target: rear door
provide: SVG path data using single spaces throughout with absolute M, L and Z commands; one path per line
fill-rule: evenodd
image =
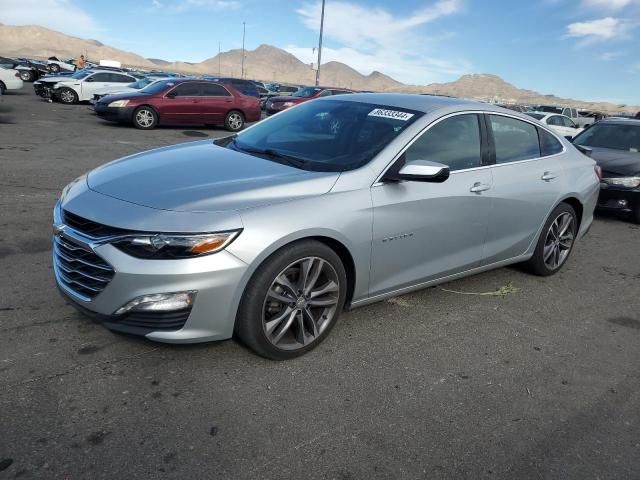
M 226 113 L 230 110 L 233 105 L 234 101 L 233 97 L 229 91 L 221 85 L 213 83 L 200 83 L 201 90 L 200 95 L 199 110 L 202 116 L 202 123 L 209 124 L 223 124 Z
M 443 183 L 412 182 L 408 181 L 375 184 L 371 189 L 374 212 L 370 294 L 375 295 L 459 273 L 477 267 L 484 257 L 483 248 L 487 232 L 487 223 L 491 208 L 491 198 L 486 194 L 492 187 L 490 168 L 483 166 L 486 161 L 486 137 L 481 114 L 465 113 L 451 116 L 435 122 L 412 143 L 391 168 L 398 169 L 407 161 L 427 160 L 449 165 L 451 176 Z M 383 134 L 377 131 L 373 135 Z
M 166 93 L 162 102 L 159 108 L 160 118 L 163 123 L 194 123 L 200 120 L 200 82 L 184 82 L 177 85 Z
M 110 73 L 106 72 L 98 72 L 85 78 L 81 83 L 79 99 L 80 101 L 92 99 L 93 93 L 98 90 L 106 87 L 111 85 L 110 82 Z
M 559 141 L 550 133 L 541 128 L 521 119 L 499 114 L 490 114 L 485 116 L 490 141 L 492 148 L 493 165 L 491 169 L 493 181 L 492 189 L 488 193 L 492 200 L 492 206 L 487 239 L 485 264 L 491 264 L 516 257 L 524 253 L 532 242 L 558 197 L 558 186 L 562 173 L 561 159 L 557 154 L 562 152 L 563 148 Z

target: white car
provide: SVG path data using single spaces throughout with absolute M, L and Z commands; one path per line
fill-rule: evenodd
M 94 93 L 99 90 L 109 87 L 125 86 L 138 80 L 132 75 L 122 72 L 107 70 L 90 70 L 75 74 L 58 81 L 49 87 L 50 88 L 49 95 L 52 100 L 57 100 L 67 104 L 74 104 L 80 101 L 88 101 L 93 98 Z
M 0 67 L 0 94 L 4 94 L 8 90 L 15 90 L 23 88 L 23 82 L 18 71 L 14 69 L 8 69 Z
M 564 115 L 545 112 L 526 112 L 526 114 L 538 120 L 560 135 L 568 139 L 571 139 L 583 131 L 584 129 L 575 124 L 570 118 Z
M 167 77 L 144 77 L 130 84 L 106 87 L 95 91 L 92 98 L 89 102 L 94 105 L 99 99 L 105 96 L 110 95 L 135 92 L 159 80 L 169 78 Z

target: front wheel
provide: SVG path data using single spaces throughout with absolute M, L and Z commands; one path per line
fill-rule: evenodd
M 242 113 L 238 111 L 231 111 L 226 114 L 225 120 L 225 128 L 230 131 L 235 132 L 242 130 L 244 126 L 245 121 L 244 117 Z
M 62 103 L 67 104 L 74 104 L 78 102 L 78 97 L 77 93 L 73 90 L 69 88 L 64 88 L 59 92 L 58 97 Z
M 153 129 L 157 126 L 158 120 L 158 116 L 154 110 L 149 107 L 143 106 L 135 110 L 133 114 L 133 123 L 135 127 L 140 129 L 147 130 Z
M 319 241 L 305 240 L 291 245 L 276 252 L 259 267 L 247 286 L 243 295 L 236 322 L 235 333 L 244 344 L 260 355 L 273 360 L 283 360 L 293 358 L 309 352 L 324 340 L 337 321 L 342 311 L 346 296 L 347 280 L 345 269 L 338 255 L 329 247 Z
M 52 73 L 59 73 L 60 71 L 60 66 L 56 64 L 50 64 L 49 67 L 49 71 Z
M 30 82 L 34 80 L 34 73 L 30 71 L 22 70 L 20 73 L 20 78 L 25 82 Z
M 573 248 L 578 228 L 577 216 L 573 207 L 565 203 L 561 203 L 553 211 L 546 222 L 539 239 L 533 256 L 525 265 L 532 273 L 542 276 L 548 276 L 557 273 L 567 261 Z

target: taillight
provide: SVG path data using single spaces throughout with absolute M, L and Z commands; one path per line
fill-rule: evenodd
M 597 177 L 600 181 L 602 178 L 602 170 L 600 166 L 598 165 L 594 165 L 594 170 Z
M 16 72 L 14 76 L 18 78 L 20 78 L 20 73 L 18 72 Z

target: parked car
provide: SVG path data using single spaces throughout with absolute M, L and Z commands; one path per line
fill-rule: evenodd
M 20 78 L 25 82 L 33 82 L 49 73 L 47 65 L 41 62 L 38 62 L 26 59 L 19 59 L 19 63 L 14 68 L 20 73 Z
M 82 311 L 97 317 L 110 329 L 145 335 L 150 340 L 181 343 L 227 339 L 234 335 L 259 354 L 272 359 L 288 359 L 310 351 L 326 338 L 344 308 L 359 306 L 490 269 L 523 262 L 537 275 L 553 275 L 567 262 L 575 243 L 590 227 L 600 186 L 594 161 L 578 152 L 569 142 L 527 116 L 478 102 L 405 94 L 355 94 L 317 99 L 265 120 L 234 136 L 161 148 L 112 162 L 76 179 L 64 189 L 54 209 L 54 275 L 63 295 Z
M 253 81 L 228 77 L 224 77 L 206 76 L 202 78 L 224 85 L 230 85 L 231 87 L 244 95 L 260 98 L 260 94 L 257 86 Z
M 130 74 L 117 71 L 88 69 L 77 72 L 69 77 L 62 77 L 44 78 L 40 81 L 34 83 L 34 88 L 39 95 L 68 104 L 73 104 L 83 101 L 89 101 L 93 96 L 94 92 L 107 87 L 114 86 L 121 86 L 135 82 L 137 79 Z
M 137 80 L 130 84 L 106 87 L 95 91 L 91 100 L 90 103 L 94 104 L 103 97 L 109 95 L 129 93 L 136 92 L 157 81 L 164 79 L 166 77 L 153 77 L 149 76 Z
M 53 56 L 48 58 L 47 63 L 49 71 L 54 74 L 64 71 L 70 72 L 74 72 L 77 68 L 75 59 L 59 60 L 57 57 Z
M 7 90 L 17 90 L 23 88 L 23 82 L 18 71 L 14 69 L 9 69 L 0 67 L 0 94 L 5 94 Z
M 534 118 L 547 125 L 551 129 L 557 133 L 568 139 L 571 139 L 585 129 L 579 127 L 569 118 L 564 115 L 542 112 L 526 112 L 526 114 Z
M 223 125 L 229 130 L 235 132 L 244 128 L 245 123 L 258 121 L 261 115 L 257 98 L 244 95 L 229 85 L 223 85 L 212 81 L 188 79 L 184 80 L 169 79 L 156 82 L 137 92 L 103 97 L 95 105 L 95 111 L 101 117 L 108 120 L 131 124 L 140 129 L 153 129 L 159 124 L 198 124 Z
M 563 115 L 569 118 L 579 127 L 583 128 L 589 126 L 594 123 L 594 118 L 589 116 L 585 117 L 581 116 L 576 108 L 565 106 L 541 105 L 537 105 L 534 110 L 540 112 L 553 113 Z
M 630 215 L 634 222 L 640 224 L 640 120 L 628 119 L 606 119 L 598 122 L 576 137 L 573 142 L 576 146 L 587 147 L 590 151 L 590 156 L 595 160 L 602 170 L 601 188 L 598 204 L 598 208 L 613 210 Z
M 298 104 L 317 98 L 325 97 L 335 95 L 349 94 L 354 93 L 350 90 L 328 87 L 303 87 L 293 94 L 289 96 L 279 96 L 268 99 L 265 105 L 265 108 L 267 115 L 271 115 L 280 112 Z

